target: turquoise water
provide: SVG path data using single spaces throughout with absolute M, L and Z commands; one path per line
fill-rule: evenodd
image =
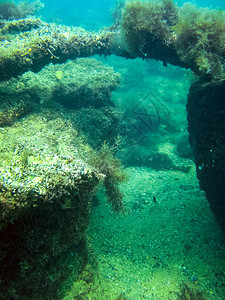
M 49 0 L 45 2 L 45 7 L 42 11 L 43 17 L 48 21 L 57 20 L 61 23 L 72 26 L 82 26 L 90 30 L 100 29 L 103 26 L 109 26 L 113 23 L 112 12 L 117 2 L 112 0 L 96 1 L 90 1 L 86 0 L 81 2 L 82 1 L 73 1 L 67 0 L 62 2 L 60 1 L 55 1 Z M 197 4 L 198 6 L 215 8 L 224 9 L 225 7 L 224 1 L 220 0 L 210 1 L 212 2 L 202 0 L 196 1 L 183 1 L 175 1 L 178 5 L 182 6 L 184 2 L 189 2 Z
M 198 10 L 195 20 L 199 16 L 196 34 L 185 35 L 192 30 L 186 26 L 183 34 L 185 38 L 176 44 L 182 30 L 175 25 L 173 15 L 169 21 L 162 19 L 157 23 L 160 10 L 155 14 L 156 23 L 145 21 L 144 15 L 134 24 L 130 34 L 130 27 L 121 24 L 113 29 L 123 33 L 111 40 L 109 36 L 103 37 L 114 22 L 113 13 L 116 2 L 111 0 L 93 1 L 59 1 L 45 0 L 44 5 L 32 18 L 25 13 L 28 22 L 21 26 L 22 22 L 15 19 L 15 9 L 6 22 L 2 16 L 0 23 L 0 65 L 0 144 L 0 299 L 37 300 L 76 299 L 117 300 L 121 299 L 178 300 L 225 300 L 225 246 L 222 197 L 224 176 L 223 101 L 224 63 L 224 47 L 225 21 L 220 13 L 214 18 L 205 10 Z M 190 2 L 200 7 L 209 7 L 209 13 L 213 9 L 225 10 L 224 1 L 202 1 Z M 206 144 L 207 134 L 213 127 L 216 144 Z M 172 37 L 164 27 L 168 23 L 175 28 Z M 208 125 L 208 111 L 212 112 L 219 124 L 211 120 Z M 205 105 L 208 95 L 215 101 L 215 106 Z M 93 37 L 90 31 L 97 31 L 104 28 L 103 32 Z M 153 26 L 153 37 L 145 33 Z M 33 21 L 36 17 L 40 18 L 44 23 Z M 204 132 L 204 121 L 209 127 Z M 177 1 L 180 8 L 185 2 Z M 144 23 L 135 31 L 134 26 Z M 199 102 L 203 108 L 197 111 Z M 208 153 L 213 156 L 207 162 Z M 221 129 L 222 137 L 216 135 Z M 213 173 L 216 167 L 219 175 Z M 169 47 L 174 44 L 177 48 Z

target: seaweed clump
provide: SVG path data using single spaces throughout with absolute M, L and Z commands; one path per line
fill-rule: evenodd
M 203 293 L 196 289 L 191 289 L 187 284 L 183 284 L 181 287 L 181 294 L 178 295 L 178 299 L 181 300 L 206 300 L 206 299 Z
M 225 45 L 225 12 L 221 10 L 205 8 L 200 8 L 187 2 L 184 6 L 180 8 L 175 5 L 172 0 L 150 1 L 149 2 L 133 1 L 127 3 L 123 11 L 121 24 L 124 37 L 128 45 L 129 50 L 133 57 L 152 58 L 162 60 L 166 66 L 167 61 L 172 64 L 187 68 L 191 68 L 196 74 L 213 79 L 224 77 Z
M 116 212 L 120 212 L 123 210 L 123 206 L 122 201 L 123 195 L 119 188 L 119 184 L 123 182 L 127 179 L 127 175 L 119 159 L 115 157 L 114 153 L 117 146 L 117 144 L 111 147 L 106 143 L 104 143 L 100 150 L 94 152 L 90 152 L 88 162 L 89 165 L 96 169 L 98 174 L 102 174 L 102 178 L 103 184 L 105 188 L 105 192 L 108 202 L 112 205 L 112 209 Z
M 188 3 L 186 3 L 179 11 L 177 24 L 173 28 L 176 35 L 175 45 L 178 54 L 182 61 L 189 65 L 195 73 L 202 75 L 209 75 L 213 78 L 219 78 L 224 76 L 225 44 L 225 11 L 206 8 L 199 8 L 195 5 Z
M 28 1 L 21 1 L 17 4 L 13 1 L 0 1 L 0 18 L 6 20 L 16 20 L 25 18 L 29 16 L 33 15 L 45 5 L 38 0 L 29 3 Z
M 163 0 L 161 1 L 154 1 L 148 2 L 136 1 L 128 2 L 125 7 L 122 18 L 122 26 L 124 37 L 128 44 L 130 50 L 134 56 L 140 56 L 144 58 L 152 58 L 164 60 L 166 59 L 165 52 L 169 51 L 169 46 L 174 39 L 172 27 L 177 21 L 177 8 L 172 0 Z

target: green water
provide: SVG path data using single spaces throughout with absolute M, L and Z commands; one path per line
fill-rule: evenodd
M 164 69 L 161 64 L 138 61 L 134 62 L 116 61 L 112 58 L 105 61 L 123 74 L 124 78 L 124 85 L 112 95 L 113 99 L 122 111 L 128 107 L 134 107 L 147 92 L 152 89 L 155 97 L 162 99 L 171 109 L 176 128 L 167 131 L 159 126 L 155 131 L 146 133 L 146 138 L 133 146 L 123 143 L 117 155 L 122 157 L 124 162 L 135 166 L 127 166 L 128 179 L 121 187 L 123 195 L 124 210 L 120 215 L 113 213 L 105 198 L 103 189 L 100 189 L 92 206 L 88 236 L 88 245 L 90 253 L 90 261 L 79 280 L 74 283 L 73 287 L 65 299 L 209 299 L 224 299 L 224 269 L 225 263 L 224 256 L 225 240 L 205 197 L 204 192 L 200 190 L 193 161 L 189 158 L 182 158 L 177 151 L 177 145 L 187 133 L 187 126 L 185 104 L 188 87 L 192 79 L 187 72 L 171 67 Z M 155 165 L 147 161 L 148 155 L 152 151 L 168 155 L 172 163 L 168 165 L 168 161 L 158 161 Z M 148 74 L 148 69 L 155 70 L 154 76 Z M 183 141 L 183 147 L 180 153 L 186 154 Z
M 217 192 L 215 178 L 200 178 L 202 174 L 216 174 L 216 170 L 223 175 L 224 136 L 220 137 L 221 124 L 213 123 L 212 145 L 204 143 L 204 134 L 197 136 L 198 141 L 211 156 L 209 163 L 202 153 L 195 151 L 199 145 L 193 138 L 191 150 L 189 139 L 191 109 L 187 117 L 186 106 L 190 87 L 215 88 L 224 82 L 224 12 L 198 8 L 186 5 L 184 10 L 179 8 L 180 18 L 179 23 L 171 1 L 153 2 L 153 7 L 139 3 L 131 5 L 121 24 L 96 34 L 77 28 L 67 27 L 59 24 L 82 26 L 87 29 L 96 30 L 119 19 L 123 2 L 117 1 L 116 19 L 104 14 L 106 7 L 92 3 L 84 14 L 83 2 L 76 10 L 70 1 L 56 4 L 49 1 L 44 9 L 42 3 L 30 4 L 10 4 L 0 0 L 1 20 L 0 33 L 0 217 L 0 300 L 125 300 L 225 300 L 225 238 L 209 205 L 218 205 L 223 177 L 214 200 L 204 183 L 210 181 Z M 55 22 L 48 24 L 30 17 L 39 8 L 43 19 Z M 196 118 L 204 116 L 205 102 L 203 97 L 190 100 L 203 103 Z M 209 197 L 201 189 L 196 173 L 196 164 L 199 178 Z M 213 113 L 222 116 L 225 107 L 218 101 L 222 109 Z M 137 14 L 137 23 L 131 16 L 132 8 Z M 25 21 L 12 20 L 12 10 L 16 19 L 28 17 Z M 151 13 L 156 19 L 147 18 L 146 14 Z M 211 130 L 207 117 L 203 120 Z M 108 57 L 96 55 L 90 58 L 94 53 L 103 54 Z

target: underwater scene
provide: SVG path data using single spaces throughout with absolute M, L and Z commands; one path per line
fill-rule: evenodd
M 161 300 L 225 300 L 225 4 L 224 0 L 205 1 L 139 0 L 58 1 L 54 0 L 0 0 L 0 300 Z

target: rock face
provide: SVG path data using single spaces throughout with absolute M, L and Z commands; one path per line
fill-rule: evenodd
M 221 81 L 217 82 L 212 82 L 208 83 L 204 82 L 198 82 L 193 84 L 190 89 L 187 106 L 190 141 L 191 146 L 193 150 L 196 166 L 198 179 L 199 179 L 201 189 L 206 192 L 206 196 L 215 215 L 223 231 L 225 231 L 225 95 L 225 81 Z
M 47 113 L 38 116 L 32 115 L 12 126 L 3 128 L 0 137 L 1 142 L 0 153 L 0 263 L 0 299 L 44 299 L 52 297 L 55 299 L 59 296 L 57 290 L 62 290 L 61 285 L 66 284 L 66 278 L 70 275 L 77 276 L 87 259 L 86 238 L 86 230 L 89 220 L 90 202 L 94 189 L 98 182 L 95 172 L 80 158 L 83 145 L 76 138 L 77 133 L 72 124 L 56 114 L 51 119 L 47 119 Z
M 105 141 L 111 132 L 113 142 L 116 131 L 117 118 L 114 114 L 113 104 L 110 99 L 111 92 L 119 83 L 120 76 L 111 69 L 93 59 L 83 59 L 73 62 L 69 62 L 65 64 L 48 66 L 36 74 L 28 72 L 19 78 L 0 83 L 0 240 L 0 299 L 62 299 L 66 290 L 71 284 L 71 278 L 75 279 L 88 261 L 88 249 L 86 241 L 86 230 L 88 225 L 92 197 L 100 180 L 108 180 L 105 184 L 112 183 L 118 197 L 112 199 L 112 185 L 108 190 L 108 199 L 114 208 L 120 195 L 115 177 L 119 175 L 110 163 L 118 164 L 111 154 L 105 155 L 105 164 L 99 154 L 105 154 L 98 151 L 94 156 L 95 150 Z M 110 170 L 114 170 L 114 174 L 99 174 Z M 92 157 L 92 166 L 88 163 Z M 105 124 L 103 131 L 101 124 Z

